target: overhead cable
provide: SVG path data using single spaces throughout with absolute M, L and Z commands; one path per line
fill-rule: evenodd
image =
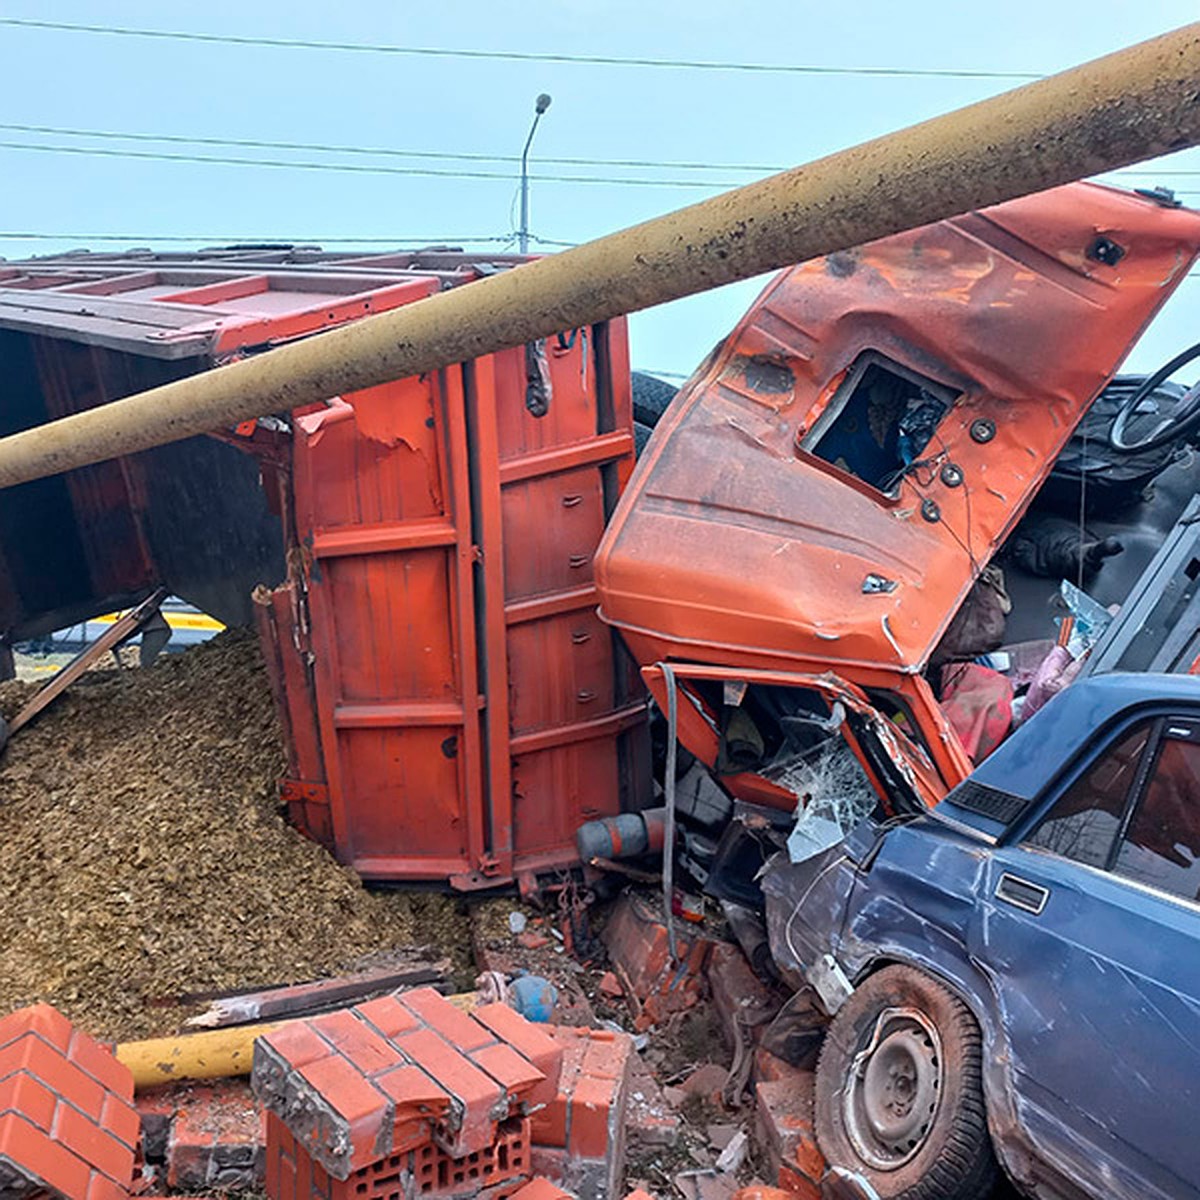
M 848 66 L 598 55 L 510 50 L 487 50 L 378 44 L 140 28 L 0 16 L 0 26 L 210 44 L 393 55 L 589 65 L 755 73 L 833 76 L 854 76 L 1036 80 L 1044 77 L 1043 73 L 954 67 Z

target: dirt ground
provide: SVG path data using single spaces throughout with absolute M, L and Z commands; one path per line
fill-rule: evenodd
M 184 993 L 244 989 L 309 979 L 346 969 L 374 952 L 435 945 L 438 954 L 456 954 L 461 976 L 470 976 L 469 921 L 456 900 L 433 894 L 370 893 L 329 855 L 286 825 L 277 809 L 277 783 L 284 766 L 280 734 L 254 634 L 232 631 L 183 654 L 164 657 L 149 670 L 93 670 L 31 725 L 14 736 L 0 764 L 0 1012 L 37 1000 L 48 1000 L 99 1037 L 126 1039 L 175 1029 L 189 1008 L 175 1002 Z M 0 711 L 11 717 L 34 689 L 31 683 L 0 684 Z

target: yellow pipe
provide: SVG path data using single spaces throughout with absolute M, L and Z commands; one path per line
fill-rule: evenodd
M 1075 68 L 547 258 L 276 350 L 0 439 L 0 488 L 430 370 L 660 303 L 1200 142 L 1200 24 L 1193 24 Z M 780 111 L 763 119 L 794 123 L 806 114 Z
M 117 1059 L 130 1069 L 137 1089 L 187 1080 L 202 1080 L 248 1075 L 251 1071 L 254 1039 L 280 1027 L 283 1022 L 271 1022 L 119 1044 L 114 1048 Z
M 215 1079 L 251 1074 L 254 1040 L 289 1022 L 275 1021 L 116 1044 L 115 1057 L 131 1070 L 137 1090 L 177 1082 Z M 464 1011 L 471 1011 L 478 999 L 478 992 L 467 992 L 448 996 L 447 1000 Z

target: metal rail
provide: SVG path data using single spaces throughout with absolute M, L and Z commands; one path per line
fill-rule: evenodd
M 1200 27 L 1199 22 L 1064 72 L 541 260 L 268 353 L 0 439 L 1 488 L 455 363 L 657 304 L 1073 180 L 1200 143 Z

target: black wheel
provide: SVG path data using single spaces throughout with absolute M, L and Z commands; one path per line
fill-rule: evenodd
M 966 1006 L 945 988 L 916 969 L 894 965 L 869 978 L 850 996 L 831 1023 L 817 1064 L 815 1122 L 818 1141 L 828 1162 L 862 1174 L 884 1200 L 975 1200 L 988 1195 L 997 1171 L 987 1130 L 982 1084 L 982 1045 L 979 1029 Z
M 644 372 L 632 371 L 631 376 L 633 414 L 635 421 L 652 429 L 669 406 L 678 391 L 676 386 Z
M 1132 454 L 1152 450 L 1171 444 L 1200 424 L 1200 384 L 1188 389 L 1177 410 L 1168 418 L 1140 437 L 1130 435 L 1129 425 L 1142 403 L 1177 371 L 1200 356 L 1200 342 L 1181 353 L 1158 369 L 1127 397 L 1114 419 L 1109 431 L 1109 444 L 1117 452 Z

